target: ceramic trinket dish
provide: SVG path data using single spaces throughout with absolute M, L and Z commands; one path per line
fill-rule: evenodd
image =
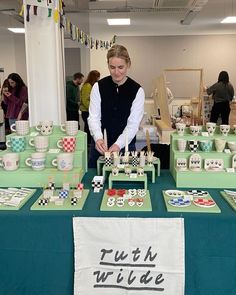
M 202 161 L 202 157 L 198 154 L 194 153 L 196 154 L 192 154 L 189 159 L 189 169 L 193 171 L 200 171 L 202 170 L 201 165 Z
M 176 169 L 180 171 L 186 171 L 187 169 L 187 159 L 185 158 L 180 158 L 176 159 Z

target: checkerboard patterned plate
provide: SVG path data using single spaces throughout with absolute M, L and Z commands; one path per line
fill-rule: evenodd
M 213 201 L 215 200 L 209 199 L 198 198 L 193 201 L 193 202 L 196 206 L 208 208 L 216 206 L 216 203 Z
M 197 190 L 189 190 L 188 192 L 187 190 L 187 195 L 190 195 L 194 197 L 204 197 L 208 195 L 208 192 L 207 191 Z
M 165 193 L 167 196 L 172 197 L 181 197 L 185 195 L 185 192 L 184 191 L 176 190 L 166 190 Z
M 187 207 L 191 205 L 191 202 L 188 200 L 186 200 L 182 198 L 172 198 L 174 199 L 170 199 L 168 202 L 171 206 L 178 207 Z

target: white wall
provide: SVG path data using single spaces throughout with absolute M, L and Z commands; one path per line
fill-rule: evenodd
M 148 98 L 151 94 L 155 78 L 160 75 L 165 68 L 203 68 L 204 74 L 204 81 L 206 85 L 209 85 L 217 80 L 219 71 L 226 70 L 229 72 L 231 81 L 236 89 L 236 69 L 234 65 L 236 42 L 236 35 L 212 35 L 210 36 L 188 36 L 132 37 L 117 37 L 117 43 L 122 44 L 128 48 L 132 62 L 132 66 L 129 73 L 130 76 L 138 81 L 144 88 Z M 0 67 L 5 68 L 5 75 L 16 71 L 21 74 L 26 82 L 25 48 L 23 35 L 10 34 L 0 34 Z M 70 40 L 65 40 L 65 47 L 77 47 L 81 48 L 81 71 L 86 75 L 90 70 L 95 69 L 101 72 L 102 76 L 108 75 L 106 56 L 107 51 L 98 49 L 89 50 L 85 46 Z M 103 40 L 109 40 L 110 36 L 103 36 Z M 81 22 L 85 25 L 85 19 Z M 87 32 L 88 27 L 84 29 Z
M 6 78 L 9 74 L 13 72 L 17 72 L 21 76 L 23 80 L 27 83 L 26 67 L 25 46 L 24 34 L 16 35 L 18 34 L 11 33 L 6 32 L 5 34 L 0 34 L 0 68 L 4 68 L 4 78 Z
M 117 37 L 117 43 L 122 44 L 127 47 L 131 58 L 132 64 L 129 75 L 140 83 L 145 88 L 146 97 L 150 96 L 153 89 L 153 83 L 156 77 L 160 75 L 165 68 L 203 68 L 205 84 L 209 85 L 217 80 L 218 74 L 221 70 L 228 70 L 231 81 L 236 89 L 236 74 L 235 61 L 236 35 L 212 35 L 210 36 L 187 36 L 143 37 Z M 99 70 L 104 75 L 108 74 L 106 60 L 106 52 L 102 50 L 91 50 L 91 68 Z

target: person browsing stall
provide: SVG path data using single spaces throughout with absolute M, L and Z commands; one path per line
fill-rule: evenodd
M 143 88 L 134 80 L 127 76 L 127 72 L 131 65 L 131 61 L 127 49 L 121 45 L 113 45 L 109 50 L 107 54 L 107 62 L 110 75 L 102 79 L 95 83 L 92 89 L 90 97 L 89 115 L 88 122 L 91 134 L 93 138 L 91 142 L 89 160 L 89 167 L 96 167 L 96 163 L 99 156 L 104 154 L 106 151 L 113 152 L 121 152 L 125 146 L 126 136 L 128 135 L 129 150 L 135 150 L 136 134 L 143 116 L 144 110 L 144 104 L 145 96 Z M 107 147 L 104 138 L 104 129 L 106 129 L 108 146 Z
M 90 143 L 91 141 L 91 137 L 88 125 L 88 121 L 87 121 L 89 114 L 90 94 L 93 86 L 100 78 L 100 74 L 97 70 L 93 70 L 91 71 L 90 71 L 81 89 L 80 96 L 80 109 L 82 114 L 82 118 L 84 122 L 84 130 L 87 134 L 87 142 Z
M 79 85 L 81 85 L 83 81 L 84 75 L 81 73 L 75 73 L 73 76 L 73 80 L 67 81 L 66 86 L 66 109 L 67 121 L 78 121 L 79 123 L 79 110 L 80 92 Z
M 227 72 L 225 71 L 221 71 L 218 77 L 218 81 L 208 88 L 206 86 L 205 90 L 206 90 L 208 95 L 212 95 L 214 102 L 211 112 L 210 118 L 210 122 L 214 122 L 216 123 L 220 115 L 222 120 L 222 124 L 228 124 L 229 122 L 230 108 L 230 103 L 232 100 L 234 96 L 234 89 L 232 85 L 229 81 L 229 76 Z
M 19 74 L 15 73 L 12 73 L 7 77 L 10 87 L 11 88 L 3 91 L 4 103 L 5 103 L 7 107 L 6 114 L 6 118 L 8 119 L 10 127 L 17 120 L 23 119 L 27 120 L 28 118 L 28 106 L 27 108 L 28 100 L 28 91 L 26 86 Z

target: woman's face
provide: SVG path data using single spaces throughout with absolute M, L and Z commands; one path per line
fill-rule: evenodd
M 16 82 L 11 79 L 8 79 L 8 81 L 11 87 L 14 88 L 16 86 Z
M 108 63 L 108 67 L 113 81 L 118 84 L 122 83 L 126 77 L 127 71 L 129 67 L 129 66 L 124 59 L 116 57 L 110 57 Z

